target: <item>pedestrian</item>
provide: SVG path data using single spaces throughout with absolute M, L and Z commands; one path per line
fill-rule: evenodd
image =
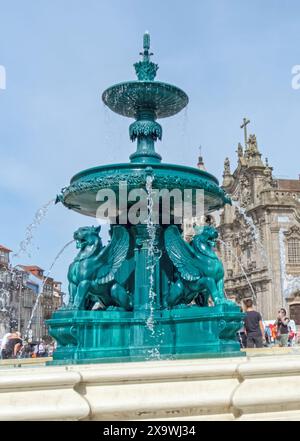
M 290 347 L 294 345 L 295 341 L 294 342 L 295 338 L 295 333 L 290 325 L 287 327 L 289 328 L 288 341 L 288 346 L 290 346 Z
M 242 348 L 246 348 L 247 344 L 247 338 L 245 330 L 245 326 L 243 324 L 243 326 L 237 333 L 237 338 L 240 344 L 241 349 Z
M 39 357 L 43 357 L 46 356 L 46 349 L 45 344 L 43 340 L 41 340 L 38 346 L 38 352 L 37 356 Z
M 276 322 L 275 322 L 277 326 L 277 341 L 279 342 L 279 346 L 282 347 L 287 347 L 288 345 L 289 328 L 288 324 L 290 320 L 287 316 L 286 314 L 286 310 L 282 307 L 278 312 L 278 316 Z
M 259 312 L 255 311 L 253 307 L 253 303 L 252 299 L 247 299 L 243 301 L 246 308 L 246 315 L 244 320 L 246 333 L 247 337 L 247 348 L 263 348 L 263 343 L 265 339 L 264 334 L 264 328 L 261 315 Z
M 5 348 L 6 354 L 6 358 L 17 358 L 18 355 L 23 345 L 20 332 L 14 332 L 16 333 L 12 333 L 8 340 L 8 341 Z
M 7 358 L 6 355 L 6 346 L 10 336 L 13 335 L 10 333 L 6 333 L 3 337 L 1 343 L 1 359 L 5 359 Z
M 54 348 L 54 344 L 52 343 L 49 344 L 48 352 L 48 356 L 51 357 L 53 356 Z
M 37 356 L 38 349 L 38 345 L 34 345 L 32 351 L 31 357 L 34 358 L 38 357 Z
M 52 357 L 53 355 L 54 348 L 53 343 L 52 341 L 50 342 L 46 345 L 46 352 L 48 357 Z
M 271 343 L 271 331 L 269 326 L 268 324 L 265 328 L 265 336 L 266 344 L 269 346 Z
M 23 347 L 22 349 L 21 358 L 31 358 L 32 349 L 30 344 L 27 342 Z
M 270 323 L 269 328 L 270 328 L 271 336 L 271 343 L 274 344 L 275 344 L 276 340 L 277 328 L 275 324 L 276 323 Z

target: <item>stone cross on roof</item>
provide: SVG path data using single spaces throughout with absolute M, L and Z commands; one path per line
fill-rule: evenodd
M 245 144 L 245 148 L 247 148 L 248 137 L 247 136 L 247 126 L 250 122 L 250 120 L 246 118 L 243 118 L 243 122 L 241 126 L 239 127 L 242 129 L 244 129 L 244 136 Z

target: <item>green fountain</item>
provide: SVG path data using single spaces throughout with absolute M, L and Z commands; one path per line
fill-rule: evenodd
M 130 155 L 130 163 L 103 165 L 80 172 L 73 177 L 69 186 L 63 189 L 56 199 L 70 209 L 90 217 L 110 219 L 110 242 L 104 247 L 100 237 L 101 226 L 80 228 L 73 234 L 79 251 L 69 268 L 69 304 L 54 313 L 48 324 L 50 333 L 58 342 L 54 357 L 54 364 L 152 360 L 162 359 L 241 356 L 240 347 L 236 339 L 236 332 L 241 326 L 242 315 L 239 308 L 225 298 L 223 282 L 224 275 L 223 266 L 214 249 L 218 233 L 212 225 L 204 225 L 197 228 L 193 239 L 189 244 L 183 240 L 181 226 L 178 222 L 178 207 L 174 198 L 169 198 L 169 220 L 165 223 L 164 216 L 166 210 L 159 195 L 180 191 L 185 195 L 193 211 L 197 203 L 198 194 L 202 194 L 203 210 L 205 214 L 221 208 L 231 201 L 219 186 L 217 179 L 207 172 L 194 168 L 161 162 L 161 156 L 155 151 L 154 142 L 162 139 L 162 127 L 156 120 L 178 114 L 188 103 L 188 97 L 181 89 L 169 84 L 155 81 L 158 65 L 150 61 L 150 35 L 145 33 L 143 43 L 142 59 L 134 65 L 138 80 L 117 84 L 105 90 L 102 96 L 103 101 L 112 111 L 135 120 L 129 127 L 130 140 L 137 141 L 137 151 Z M 138 199 L 140 204 L 135 216 L 131 213 L 136 206 Z

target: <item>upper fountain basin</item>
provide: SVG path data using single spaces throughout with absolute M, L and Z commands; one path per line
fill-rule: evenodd
M 166 83 L 155 81 L 131 81 L 114 85 L 104 91 L 102 95 L 102 99 L 107 106 L 114 112 L 127 117 L 137 118 L 139 111 L 149 109 L 153 110 L 156 118 L 165 118 L 176 114 L 182 110 L 188 103 L 188 97 L 185 92 L 175 86 Z
M 152 184 L 154 189 L 178 189 L 182 191 L 186 189 L 193 189 L 193 201 L 196 188 L 204 190 L 204 208 L 206 213 L 223 207 L 225 203 L 231 202 L 227 195 L 219 186 L 218 180 L 212 175 L 204 171 L 195 168 L 179 165 L 162 163 L 158 164 L 132 163 L 123 163 L 121 164 L 113 164 L 96 167 L 82 171 L 73 177 L 69 186 L 64 188 L 58 198 L 66 207 L 85 215 L 96 217 L 97 208 L 99 207 L 96 197 L 99 190 L 110 189 L 114 191 L 118 202 L 119 188 L 119 184 L 121 181 L 126 183 L 128 192 L 137 188 L 145 188 L 147 176 L 152 175 L 154 179 Z

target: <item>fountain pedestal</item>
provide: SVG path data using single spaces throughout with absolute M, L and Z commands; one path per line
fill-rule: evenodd
M 154 314 L 155 325 L 153 334 L 145 324 L 145 310 L 133 312 L 115 311 L 74 311 L 66 309 L 62 309 L 54 313 L 52 319 L 48 322 L 52 336 L 58 341 L 58 347 L 54 355 L 55 364 L 131 361 L 151 360 L 156 358 L 165 359 L 198 358 L 233 356 L 241 356 L 239 349 L 239 344 L 236 340 L 236 328 L 240 321 L 240 310 L 234 305 L 225 304 L 214 307 L 200 307 L 196 305 L 169 310 L 160 311 L 156 310 Z

